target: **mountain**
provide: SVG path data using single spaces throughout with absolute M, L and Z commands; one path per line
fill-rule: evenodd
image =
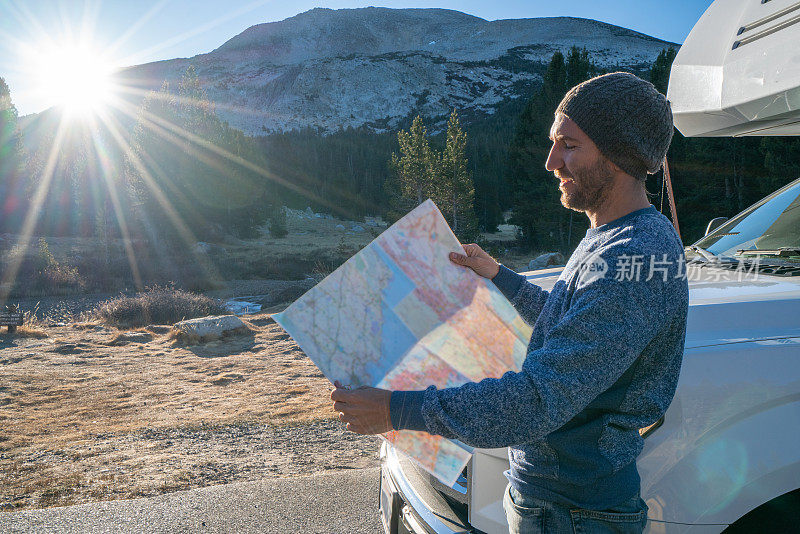
M 571 46 L 585 47 L 601 69 L 636 68 L 651 63 L 663 48 L 677 45 L 613 25 L 587 19 L 561 17 L 489 21 L 448 9 L 396 9 L 369 7 L 337 10 L 317 8 L 279 22 L 254 25 L 210 53 L 130 67 L 119 74 L 123 84 L 144 91 L 158 89 L 166 79 L 174 88 L 189 64 L 194 66 L 219 115 L 233 126 L 253 135 L 313 127 L 327 133 L 345 128 L 365 126 L 377 132 L 394 129 L 410 116 L 420 113 L 437 124 L 455 107 L 468 122 L 493 114 L 502 104 L 531 94 L 555 50 L 567 51 Z

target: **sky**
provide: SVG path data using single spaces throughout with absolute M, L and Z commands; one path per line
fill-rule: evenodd
M 568 2 L 549 0 L 448 0 L 426 1 L 402 0 L 367 1 L 283 0 L 112 0 L 0 0 L 0 74 L 10 87 L 13 102 L 21 115 L 42 111 L 49 105 L 38 88 L 44 83 L 58 83 L 39 75 L 41 50 L 69 50 L 69 44 L 81 41 L 92 54 L 102 54 L 102 61 L 115 68 L 209 52 L 252 25 L 281 20 L 316 7 L 336 9 L 375 6 L 395 8 L 439 8 L 454 9 L 489 20 L 559 16 L 591 18 L 624 27 L 672 42 L 682 43 L 694 24 L 710 4 L 712 0 L 572 0 Z

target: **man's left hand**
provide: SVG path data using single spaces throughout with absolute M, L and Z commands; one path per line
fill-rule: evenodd
M 392 430 L 389 406 L 392 391 L 365 386 L 352 390 L 344 388 L 337 380 L 334 384 L 336 387 L 331 394 L 331 398 L 334 402 L 333 409 L 339 413 L 339 419 L 346 424 L 347 430 L 361 434 L 381 434 Z

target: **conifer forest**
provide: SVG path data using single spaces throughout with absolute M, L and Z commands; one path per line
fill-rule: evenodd
M 570 86 L 601 73 L 587 52 L 574 47 L 565 54 L 557 51 L 541 70 L 542 83 L 526 97 L 506 102 L 491 116 L 465 119 L 456 108 L 448 117 L 408 117 L 398 130 L 377 133 L 366 128 L 345 129 L 329 134 L 307 129 L 251 138 L 220 120 L 191 66 L 177 87 L 166 85 L 146 97 L 138 108 L 125 109 L 100 126 L 89 123 L 64 133 L 48 110 L 32 118 L 18 116 L 8 86 L 0 79 L 0 233 L 30 232 L 44 236 L 118 236 L 127 233 L 156 243 L 173 242 L 189 225 L 196 238 L 212 241 L 225 233 L 246 237 L 270 221 L 280 221 L 282 206 L 325 212 L 351 220 L 373 215 L 395 220 L 423 199 L 433 197 L 461 240 L 476 240 L 479 231 L 492 232 L 504 221 L 520 226 L 516 247 L 526 250 L 572 252 L 589 224 L 585 216 L 561 207 L 556 179 L 543 167 L 550 145 L 548 133 L 557 104 Z M 795 138 L 685 138 L 676 131 L 668 156 L 683 241 L 688 245 L 701 237 L 710 218 L 733 215 L 800 175 L 800 140 Z M 675 49 L 664 49 L 655 62 L 633 71 L 665 92 Z M 670 216 L 660 172 L 647 180 L 652 204 Z M 42 176 L 52 182 L 40 188 Z M 172 209 L 162 209 L 167 197 Z

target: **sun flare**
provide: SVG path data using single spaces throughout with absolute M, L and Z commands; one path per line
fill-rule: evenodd
M 71 115 L 84 115 L 99 111 L 110 103 L 114 95 L 114 88 L 112 82 L 113 65 L 105 59 L 101 53 L 86 46 L 67 44 L 52 44 L 36 52 L 33 65 L 37 79 L 37 87 L 43 100 L 47 101 L 49 106 L 58 106 Z

